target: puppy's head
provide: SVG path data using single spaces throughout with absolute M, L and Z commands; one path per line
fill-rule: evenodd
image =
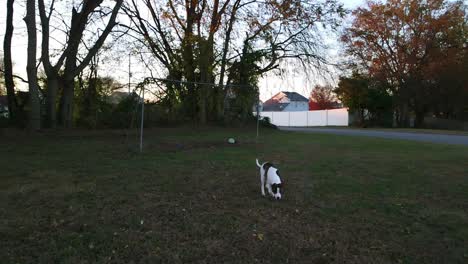
M 278 200 L 282 199 L 283 187 L 282 183 L 275 183 L 271 185 L 272 187 L 273 197 Z

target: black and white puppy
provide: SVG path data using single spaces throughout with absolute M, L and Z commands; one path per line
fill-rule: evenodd
M 278 200 L 282 198 L 283 188 L 282 182 L 280 177 L 279 170 L 273 166 L 273 164 L 266 162 L 262 164 L 259 163 L 258 159 L 256 159 L 256 165 L 260 168 L 261 190 L 262 195 L 265 196 L 265 186 L 267 189 L 269 194 Z

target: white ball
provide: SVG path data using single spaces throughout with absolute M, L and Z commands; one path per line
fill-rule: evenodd
M 228 143 L 232 144 L 236 143 L 235 139 L 233 138 L 229 138 L 228 141 Z

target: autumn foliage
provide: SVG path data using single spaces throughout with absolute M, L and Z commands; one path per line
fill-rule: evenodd
M 310 96 L 309 103 L 309 110 L 313 111 L 314 110 L 323 110 L 336 108 L 336 97 L 333 92 L 333 88 L 331 86 L 327 85 L 326 86 L 316 85 L 312 91 Z
M 444 111 L 448 111 L 451 115 L 461 117 L 466 106 L 460 99 L 467 95 L 467 36 L 468 31 L 464 4 L 459 1 L 455 2 L 443 0 L 422 1 L 418 0 L 401 1 L 397 0 L 389 0 L 384 3 L 369 1 L 367 7 L 355 9 L 353 13 L 354 19 L 351 26 L 346 30 L 342 37 L 347 53 L 353 57 L 356 67 L 378 81 L 385 82 L 389 92 L 393 95 L 395 112 L 399 126 L 407 126 L 411 115 L 415 115 L 415 126 L 421 126 L 427 113 L 432 112 L 437 115 Z M 453 108 L 447 109 L 447 100 L 452 104 Z

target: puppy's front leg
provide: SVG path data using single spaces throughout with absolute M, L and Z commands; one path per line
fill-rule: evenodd
M 262 196 L 265 196 L 264 183 L 264 177 L 263 179 L 262 174 L 260 174 L 261 182 L 261 190 Z
M 271 196 L 275 196 L 274 195 L 272 191 L 271 186 L 272 185 L 268 184 L 266 186 L 268 190 L 268 192 Z

